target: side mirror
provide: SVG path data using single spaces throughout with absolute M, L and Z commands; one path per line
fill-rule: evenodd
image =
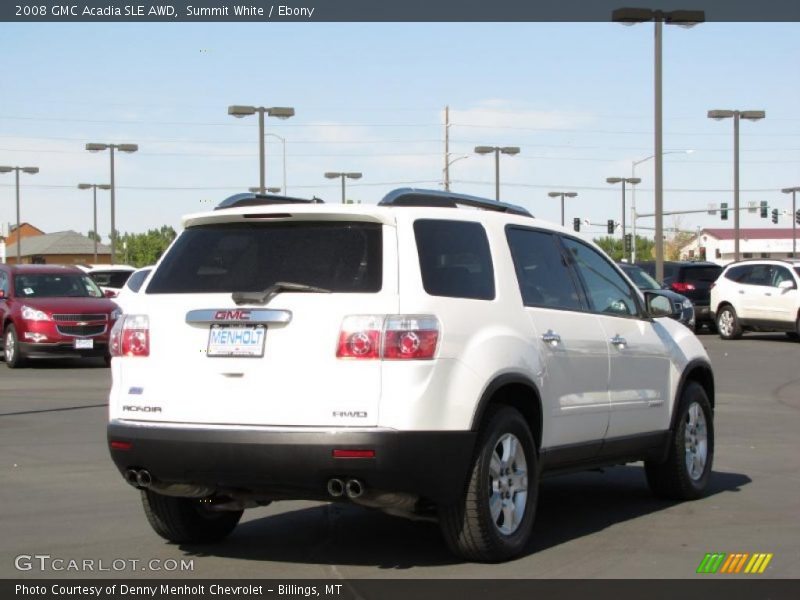
M 784 280 L 779 283 L 777 287 L 782 290 L 785 291 L 792 289 L 796 289 L 796 286 L 794 282 L 790 280 Z
M 679 319 L 682 311 L 675 308 L 671 300 L 667 297 L 654 291 L 644 291 L 647 313 L 652 318 L 667 317 Z

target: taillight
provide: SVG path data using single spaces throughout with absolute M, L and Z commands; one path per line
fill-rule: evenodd
M 439 323 L 436 317 L 429 315 L 351 315 L 344 318 L 340 332 L 336 355 L 339 358 L 396 360 L 401 359 L 432 359 L 436 351 L 439 334 Z
M 392 315 L 386 318 L 384 330 L 383 359 L 433 359 L 436 350 L 439 333 L 438 320 L 432 316 Z
M 688 291 L 691 291 L 696 289 L 694 285 L 690 283 L 678 282 L 673 282 L 670 286 L 672 290 L 676 292 L 681 293 Z
M 149 319 L 147 315 L 124 315 L 115 322 L 110 335 L 109 348 L 111 356 L 145 357 L 149 355 Z
M 340 330 L 337 350 L 336 354 L 337 358 L 370 359 L 380 358 L 380 343 L 383 317 L 372 315 L 351 315 L 344 319 Z

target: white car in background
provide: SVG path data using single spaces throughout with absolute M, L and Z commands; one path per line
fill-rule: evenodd
M 136 270 L 136 268 L 128 265 L 105 265 L 101 264 L 89 265 L 78 264 L 77 267 L 81 269 L 89 275 L 101 289 L 106 297 L 116 298 L 128 279 Z
M 126 310 L 125 306 L 131 299 L 131 297 L 141 292 L 146 288 L 145 284 L 149 275 L 155 266 L 151 265 L 138 269 L 132 273 L 118 293 L 114 300 L 119 307 L 125 312 Z

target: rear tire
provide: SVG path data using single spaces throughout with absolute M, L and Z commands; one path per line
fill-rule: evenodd
M 645 473 L 652 492 L 658 497 L 674 500 L 693 500 L 702 496 L 706 488 L 711 474 L 714 451 L 714 437 L 713 414 L 709 401 L 704 389 L 697 382 L 690 382 L 683 391 L 674 428 L 670 435 L 668 456 L 664 462 L 645 461 Z
M 536 446 L 526 421 L 516 409 L 500 405 L 488 413 L 479 434 L 472 468 L 463 497 L 453 505 L 440 507 L 440 526 L 450 551 L 467 560 L 482 562 L 499 562 L 515 557 L 523 552 L 530 538 L 534 522 L 538 489 L 538 463 Z
M 243 511 L 211 511 L 203 506 L 200 499 L 171 497 L 158 494 L 149 490 L 143 490 L 141 495 L 144 512 L 153 530 L 164 539 L 176 543 L 209 543 L 221 540 L 231 533 L 241 518 Z
M 27 359 L 22 353 L 19 344 L 18 336 L 14 325 L 9 323 L 4 335 L 4 360 L 8 368 L 19 368 L 25 366 Z
M 725 305 L 718 310 L 716 322 L 718 332 L 720 337 L 725 340 L 738 339 L 742 336 L 742 330 L 736 312 L 732 306 Z

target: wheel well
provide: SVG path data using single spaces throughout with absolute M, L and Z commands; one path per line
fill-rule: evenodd
M 529 384 L 517 381 L 505 383 L 491 391 L 487 398 L 482 404 L 473 427 L 478 427 L 487 408 L 492 405 L 505 405 L 513 407 L 523 415 L 530 429 L 535 441 L 537 449 L 541 447 L 542 433 L 542 416 L 541 401 L 537 390 Z
M 689 382 L 696 382 L 704 389 L 713 410 L 715 403 L 714 391 L 715 392 L 713 373 L 710 368 L 704 365 L 699 365 L 695 367 L 685 376 L 684 383 L 681 389 L 681 393 Z

